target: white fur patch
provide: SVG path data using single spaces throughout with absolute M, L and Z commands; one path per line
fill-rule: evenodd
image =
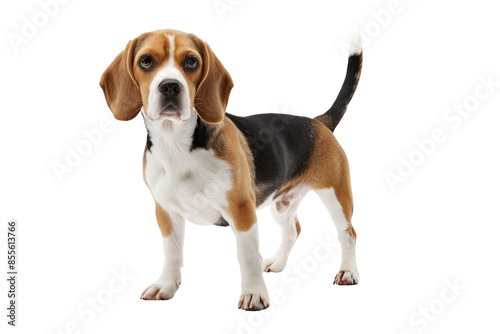
M 362 49 L 361 34 L 359 30 L 354 34 L 354 35 L 350 45 L 349 56 L 358 55 L 359 55 L 362 53 Z
M 198 149 L 191 151 L 192 135 L 196 126 L 196 115 L 181 123 L 168 121 L 160 122 L 150 122 L 146 117 L 146 123 L 153 145 L 147 153 L 146 180 L 155 199 L 167 212 L 174 212 L 194 223 L 201 224 L 213 224 L 220 218 L 222 209 L 228 205 L 225 193 L 232 188 L 232 169 L 228 163 L 216 157 L 212 151 Z

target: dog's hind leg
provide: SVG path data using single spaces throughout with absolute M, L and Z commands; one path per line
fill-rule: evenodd
M 274 219 L 281 228 L 282 236 L 279 248 L 273 257 L 264 260 L 264 271 L 269 272 L 281 272 L 284 268 L 287 262 L 290 253 L 300 232 L 301 228 L 296 213 L 299 205 L 304 196 L 306 191 L 302 190 L 302 191 L 290 193 L 279 197 L 271 205 L 271 213 Z
M 352 209 L 352 196 L 349 184 L 346 185 L 349 187 L 343 187 L 343 191 L 337 191 L 338 197 L 334 188 L 316 189 L 315 191 L 319 196 L 323 203 L 327 208 L 336 227 L 342 251 L 342 260 L 340 269 L 334 280 L 334 284 L 345 285 L 356 285 L 359 281 L 359 275 L 356 263 L 356 233 L 351 223 Z M 343 182 L 349 182 L 348 179 Z
M 314 150 L 311 160 L 306 182 L 313 188 L 327 208 L 331 217 L 335 224 L 342 250 L 342 260 L 340 269 L 334 280 L 334 284 L 345 285 L 353 285 L 359 283 L 359 276 L 356 263 L 356 234 L 351 223 L 351 219 L 353 212 L 353 203 L 352 192 L 350 182 L 350 174 L 348 161 L 344 151 L 340 145 L 327 127 L 321 124 L 317 128 L 317 133 Z

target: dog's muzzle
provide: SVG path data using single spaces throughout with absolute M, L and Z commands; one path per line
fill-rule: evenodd
M 178 80 L 172 79 L 166 79 L 159 83 L 158 89 L 162 95 L 161 98 L 161 103 L 162 109 L 161 113 L 166 114 L 176 113 L 180 112 L 180 95 L 182 91 L 182 86 Z

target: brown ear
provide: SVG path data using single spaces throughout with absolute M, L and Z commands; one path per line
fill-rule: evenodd
M 233 84 L 232 79 L 227 71 L 208 45 L 202 41 L 203 49 L 203 77 L 196 92 L 195 101 L 195 108 L 201 118 L 208 123 L 217 123 L 223 121 L 225 111 Z
M 142 101 L 139 88 L 133 76 L 132 68 L 133 64 L 133 51 L 137 40 L 133 40 L 128 42 L 126 47 L 115 59 L 104 72 L 100 81 L 100 85 L 103 90 L 107 104 L 113 113 L 115 118 L 119 120 L 130 120 L 138 114 L 142 105 Z

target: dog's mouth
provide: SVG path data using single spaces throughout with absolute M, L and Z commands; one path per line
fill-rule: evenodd
M 161 103 L 162 106 L 161 110 L 161 114 L 166 115 L 174 115 L 180 113 L 181 109 L 180 102 L 178 97 L 172 97 L 168 96 L 170 97 L 163 97 Z
M 169 101 L 165 101 L 163 104 L 163 110 L 161 111 L 178 110 L 179 108 L 179 103 L 177 100 L 171 99 Z
M 179 103 L 176 101 L 171 101 L 164 103 L 164 104 L 160 114 L 162 115 L 169 116 L 174 116 L 180 114 L 180 112 Z
M 182 115 L 183 113 L 181 108 L 176 104 L 166 104 L 161 110 L 160 115 L 159 115 L 161 119 L 165 119 L 177 121 L 181 121 L 182 119 Z
M 160 101 L 160 105 L 158 117 L 164 119 L 176 121 L 182 121 L 185 116 L 187 111 L 184 106 L 185 102 L 181 101 L 181 98 L 177 97 L 163 96 Z
M 170 108 L 166 107 L 168 108 L 163 108 L 163 109 L 160 114 L 163 115 L 167 116 L 171 116 L 180 114 L 180 110 L 177 108 Z
M 165 110 L 161 112 L 161 115 L 170 116 L 174 116 L 179 114 L 181 113 L 177 110 Z

